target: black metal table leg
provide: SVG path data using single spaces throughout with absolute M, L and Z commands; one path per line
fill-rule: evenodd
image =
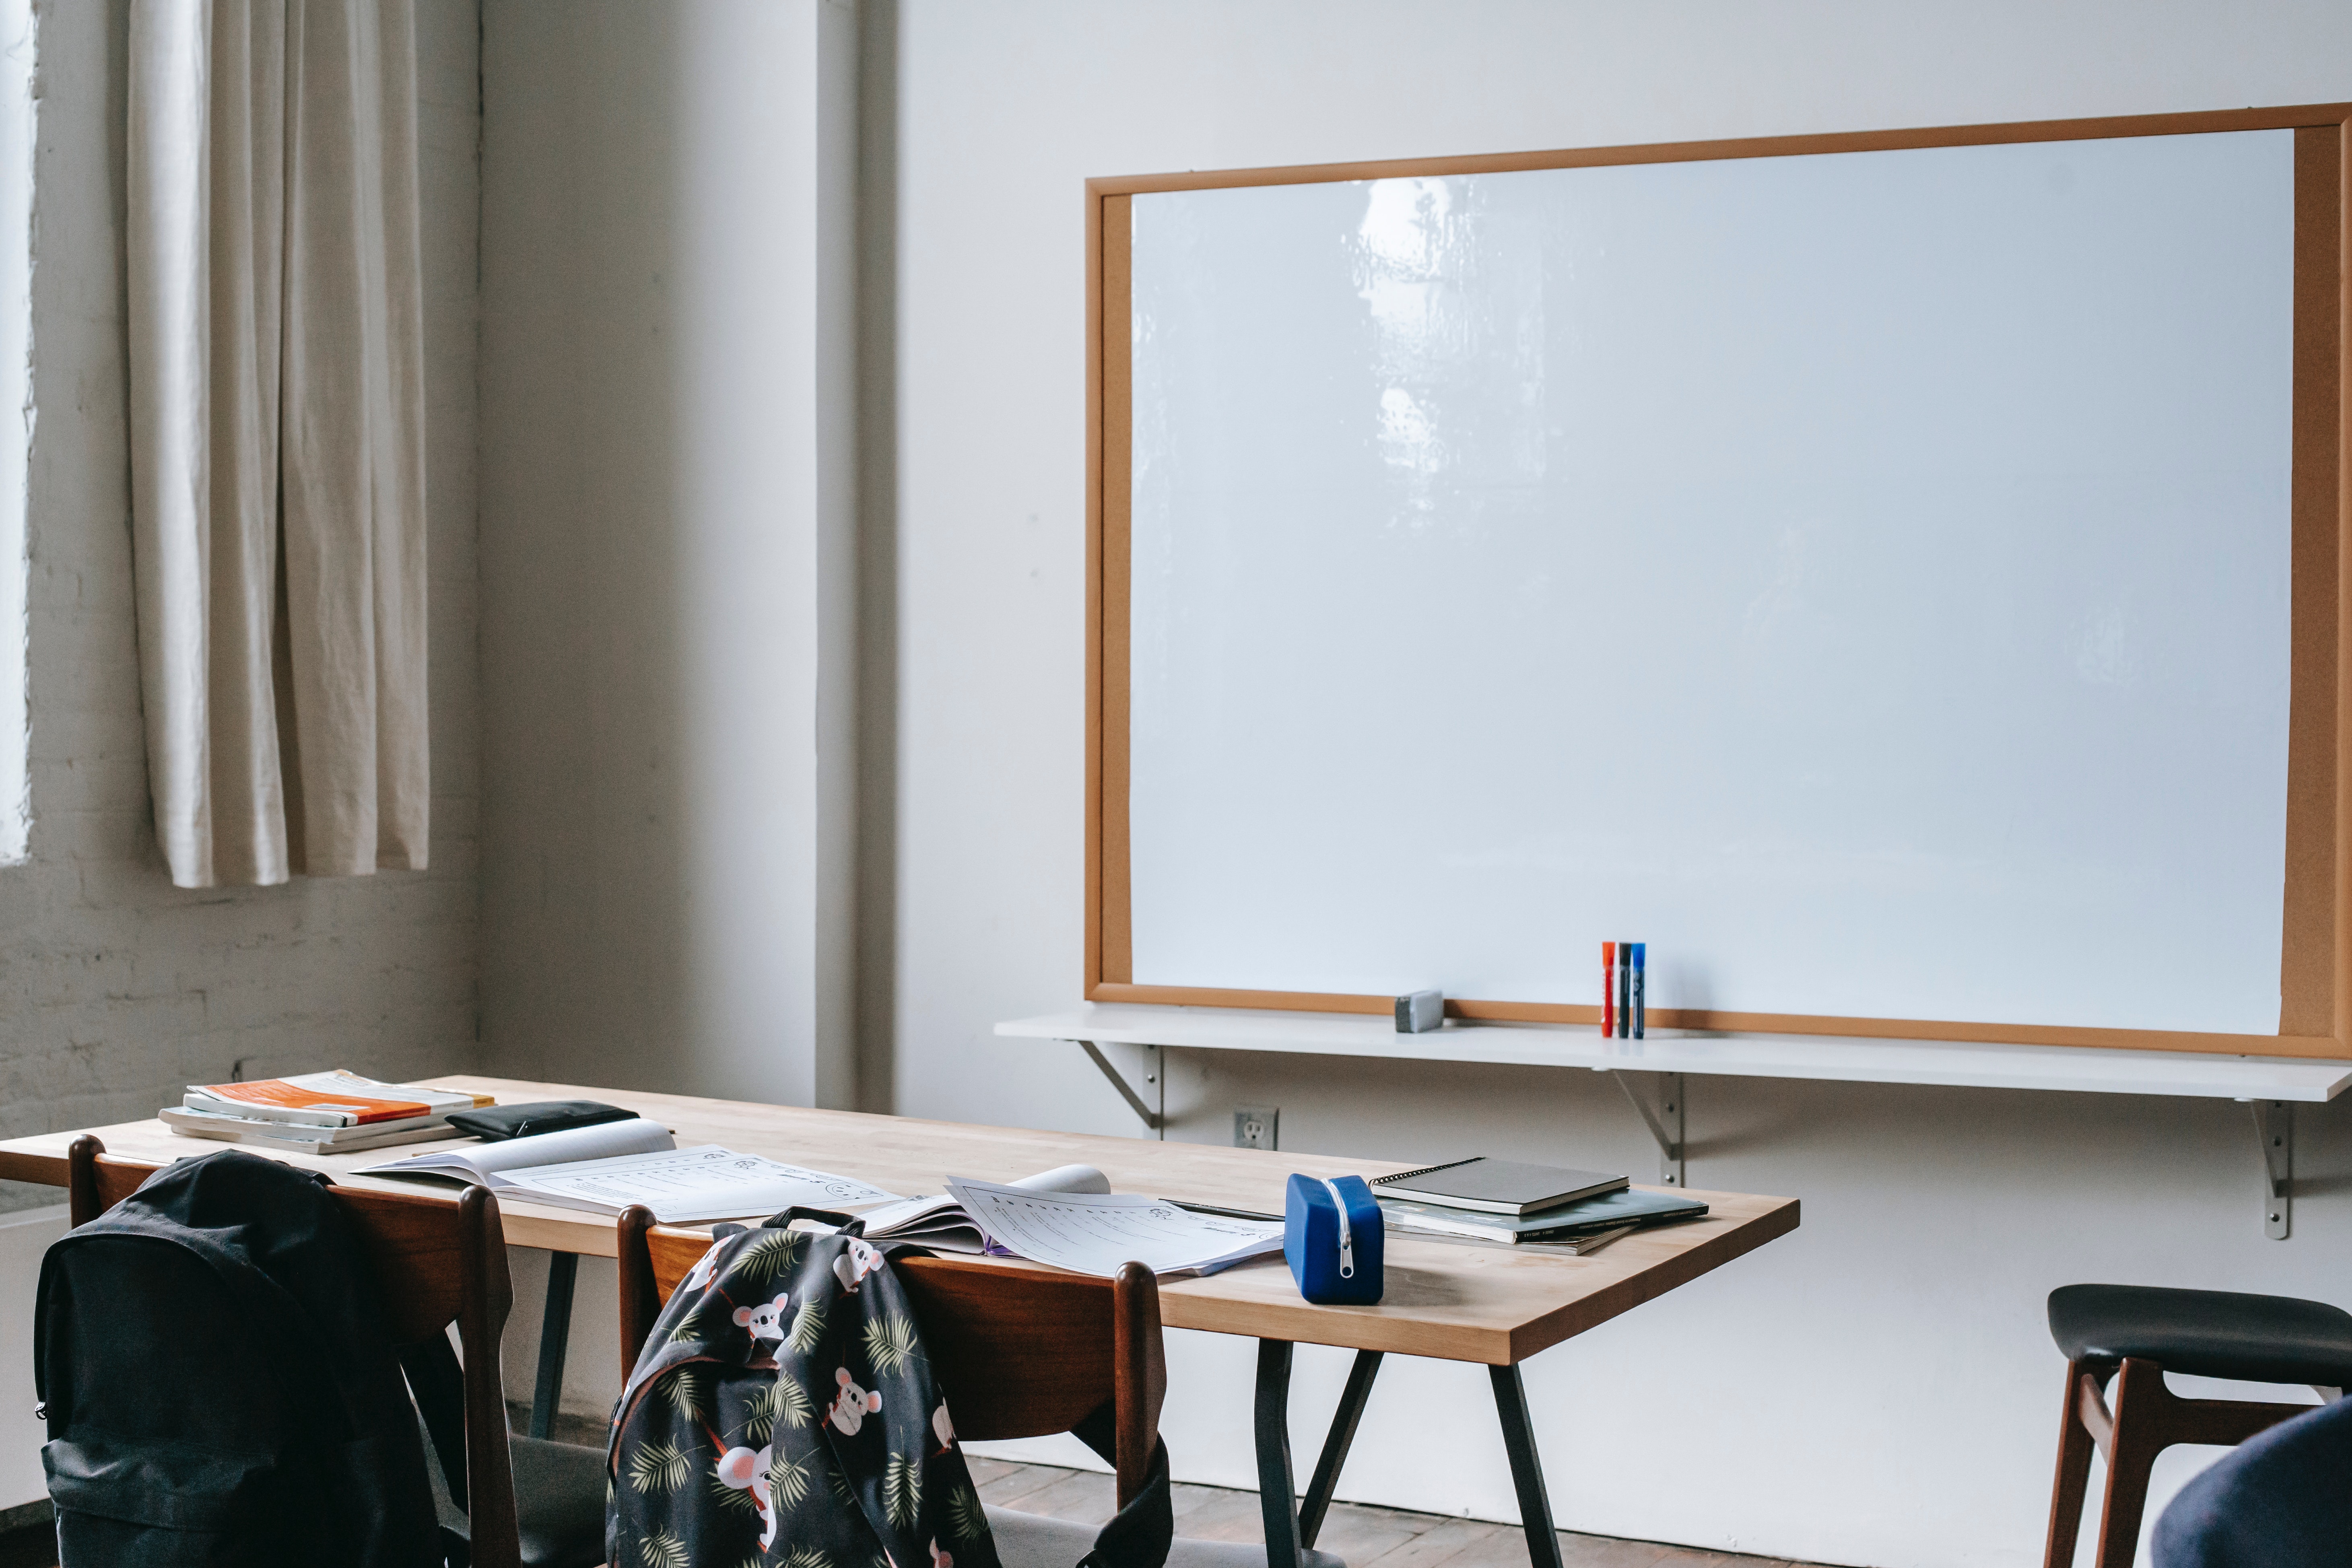
M 1518 1366 L 1489 1366 L 1490 1374 L 1533 1568 L 1562 1568 L 1562 1561 Z
M 1350 1447 L 1384 1352 L 1359 1350 L 1299 1512 L 1298 1533 L 1302 1546 L 1313 1547 L 1333 1498 L 1339 1476 Z
M 1260 1339 L 1255 1393 L 1255 1429 L 1261 1502 L 1269 1568 L 1298 1568 L 1301 1542 L 1292 1469 L 1287 1423 L 1287 1402 L 1294 1347 L 1288 1341 Z
M 546 1296 L 541 1322 L 536 1384 L 529 1424 L 529 1436 L 542 1439 L 549 1438 L 560 1402 L 579 1255 L 556 1251 L 550 1256 Z

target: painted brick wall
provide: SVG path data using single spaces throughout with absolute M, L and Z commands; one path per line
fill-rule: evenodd
M 0 869 L 0 1137 L 149 1116 L 187 1082 L 225 1078 L 241 1058 L 249 1076 L 341 1065 L 394 1079 L 462 1068 L 475 1061 L 478 796 L 475 423 L 476 262 L 478 179 L 478 18 L 474 0 L 419 0 L 419 37 L 428 398 L 433 815 L 429 871 L 194 892 L 173 888 L 153 839 L 143 752 L 130 545 L 121 218 L 126 0 L 45 0 L 39 8 L 39 111 L 34 283 L 36 430 L 30 479 L 31 864 Z M 0 1208 L 56 1200 L 53 1190 L 0 1192 Z

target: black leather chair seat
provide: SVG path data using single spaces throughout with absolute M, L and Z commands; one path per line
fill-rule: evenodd
M 2070 1361 L 2117 1361 L 2134 1357 L 2157 1363 L 2171 1373 L 2257 1382 L 2352 1387 L 2352 1315 L 2327 1303 L 2254 1294 L 2119 1285 L 2084 1284 L 2060 1288 L 2048 1298 L 2048 1320 L 2054 1342 Z
M 605 1561 L 605 1451 L 514 1435 L 509 1439 L 521 1560 L 528 1568 L 590 1568 Z

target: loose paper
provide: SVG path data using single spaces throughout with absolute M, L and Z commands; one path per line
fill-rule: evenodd
M 1209 1274 L 1282 1247 L 1282 1226 L 1192 1214 L 1168 1202 L 1137 1194 L 1046 1194 L 1020 1187 L 950 1177 L 947 1188 L 992 1242 L 1024 1258 L 1087 1274 L 1110 1278 L 1128 1261 L 1139 1261 L 1158 1275 Z

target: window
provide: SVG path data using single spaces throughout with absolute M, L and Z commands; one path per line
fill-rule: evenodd
M 28 858 L 29 779 L 26 647 L 28 635 L 26 523 L 29 451 L 35 416 L 31 393 L 31 244 L 36 123 L 34 89 L 37 40 L 32 0 L 0 0 L 0 864 L 21 864 Z

